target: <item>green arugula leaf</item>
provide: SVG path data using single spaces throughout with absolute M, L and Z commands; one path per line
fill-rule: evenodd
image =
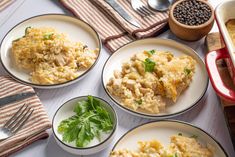
M 149 58 L 146 58 L 144 62 L 142 63 L 144 63 L 145 71 L 146 72 L 153 72 L 154 70 L 154 66 L 155 68 L 156 63 Z
M 84 113 L 89 111 L 90 110 L 90 106 L 88 102 L 86 101 L 81 101 L 77 102 L 77 104 L 74 109 L 74 113 L 75 111 L 77 115 L 82 115 Z
M 110 115 L 108 111 L 103 107 L 102 106 L 102 101 L 101 103 L 98 99 L 91 97 L 93 96 L 88 96 L 86 101 L 81 101 L 77 102 L 76 107 L 75 105 L 74 112 L 77 114 L 73 116 L 60 122 L 60 124 L 58 127 L 58 132 L 62 134 L 63 138 L 63 141 L 67 142 L 71 142 L 75 141 L 77 147 L 85 147 L 92 140 L 96 137 L 98 140 L 102 140 L 100 138 L 100 134 L 103 132 L 108 132 L 112 130 L 113 128 L 113 123 Z
M 88 102 L 91 106 L 94 111 L 95 109 L 95 108 L 93 100 L 94 100 L 92 96 L 89 95 L 88 98 Z
M 85 125 L 83 125 L 80 130 L 77 136 L 76 143 L 77 146 L 79 147 L 83 147 L 84 142 L 86 139 L 85 133 L 86 129 L 85 131 Z
M 58 127 L 58 132 L 61 133 L 65 132 L 69 127 L 71 124 L 72 123 L 77 120 L 77 115 L 75 115 L 67 119 L 62 121 Z
M 73 121 L 75 122 L 70 123 L 68 127 L 65 131 L 63 135 L 63 141 L 67 142 L 71 142 L 77 139 L 78 132 L 79 132 L 81 128 L 80 127 L 78 124 L 79 122 L 77 121 Z

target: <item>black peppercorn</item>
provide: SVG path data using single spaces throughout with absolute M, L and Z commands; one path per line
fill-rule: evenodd
M 173 15 L 176 19 L 179 22 L 183 24 L 189 25 L 191 26 L 196 25 L 200 25 L 204 23 L 210 19 L 212 12 L 209 6 L 202 2 L 197 0 L 186 0 L 188 1 L 184 1 L 178 4 L 173 11 Z

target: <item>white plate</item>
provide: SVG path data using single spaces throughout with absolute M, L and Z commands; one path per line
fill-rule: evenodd
M 209 144 L 214 148 L 213 157 L 228 157 L 228 156 L 220 144 L 212 137 L 207 133 L 201 129 L 190 124 L 183 122 L 179 121 L 167 120 L 163 120 L 161 121 L 151 122 L 137 127 L 129 131 L 120 138 L 114 146 L 112 150 L 128 149 L 133 150 L 137 150 L 138 148 L 137 142 L 140 141 L 149 141 L 154 139 L 159 141 L 160 142 L 165 146 L 169 146 L 170 141 L 170 137 L 173 135 L 177 135 L 178 133 L 182 133 L 184 137 L 185 136 L 189 136 L 196 135 L 198 136 L 198 141 L 203 145 Z
M 198 101 L 202 98 L 205 93 L 207 89 L 208 83 L 208 77 L 204 62 L 202 60 L 197 54 L 194 50 L 184 45 L 169 39 L 153 38 L 147 38 L 149 39 L 138 40 L 122 47 L 115 52 L 110 57 L 106 62 L 102 74 L 102 80 L 103 86 L 106 92 L 109 96 L 114 102 L 118 106 L 126 111 L 138 116 L 146 118 L 151 118 L 155 119 L 166 118 L 172 117 L 183 113 L 183 112 L 187 111 L 197 104 Z M 166 111 L 158 114 L 150 114 L 132 110 L 124 106 L 114 97 L 109 92 L 106 88 L 106 85 L 111 77 L 113 77 L 114 70 L 121 70 L 122 62 L 129 60 L 130 57 L 139 52 L 146 50 L 150 50 L 155 49 L 159 51 L 168 51 L 172 52 L 175 56 L 188 55 L 194 58 L 197 61 L 195 73 L 189 87 L 185 91 L 181 93 L 176 103 L 166 106 Z
M 20 82 L 37 88 L 54 88 L 66 86 L 76 82 L 82 78 L 86 74 L 90 71 L 97 61 L 99 57 L 98 55 L 96 62 L 87 70 L 77 78 L 73 80 L 63 83 L 59 84 L 47 85 L 43 85 L 35 84 L 30 81 L 30 76 L 28 73 L 18 69 L 15 65 L 13 65 L 11 53 L 12 41 L 23 36 L 25 32 L 25 28 L 30 27 L 28 26 L 35 27 L 52 27 L 56 29 L 60 32 L 66 34 L 70 40 L 74 41 L 78 41 L 82 42 L 87 45 L 90 49 L 94 49 L 98 48 L 100 55 L 101 46 L 101 42 L 98 35 L 92 27 L 86 23 L 76 18 L 60 14 L 47 14 L 33 17 L 26 20 L 18 24 L 9 31 L 4 38 L 1 44 L 0 53 L 1 62 L 6 71 L 15 79 Z

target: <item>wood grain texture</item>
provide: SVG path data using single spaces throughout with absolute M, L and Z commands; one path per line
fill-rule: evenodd
M 223 48 L 224 48 L 224 43 L 219 33 L 217 32 L 213 33 L 211 33 L 207 35 L 205 39 L 205 43 L 209 52 L 212 51 L 217 50 Z

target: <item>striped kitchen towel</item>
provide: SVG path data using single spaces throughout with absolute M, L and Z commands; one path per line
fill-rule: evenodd
M 85 21 L 95 28 L 100 36 L 102 41 L 107 48 L 112 52 L 116 51 L 120 47 L 132 41 L 137 39 L 149 37 L 154 36 L 162 31 L 164 27 L 167 23 L 168 17 L 168 12 L 153 12 L 154 14 L 146 17 L 142 17 L 132 9 L 131 5 L 129 0 L 115 0 L 120 5 L 132 16 L 136 19 L 141 26 L 141 28 L 136 27 L 132 25 L 126 21 L 108 4 L 103 0 L 60 0 L 63 5 L 68 9 L 77 17 Z M 147 0 L 142 0 L 145 4 L 147 7 Z
M 0 0 L 0 12 L 7 7 L 16 0 Z
M 45 130 L 49 129 L 51 127 L 51 123 L 44 108 L 39 99 L 38 96 L 34 96 L 26 99 L 13 103 L 6 105 L 0 108 L 0 126 L 3 126 L 6 122 L 9 119 L 17 112 L 22 105 L 26 104 L 33 109 L 34 109 L 33 113 L 24 125 L 16 134 L 9 138 L 0 142 L 0 156 L 2 157 L 9 156 L 9 155 L 18 151 L 22 149 L 28 145 L 40 139 L 49 137 L 48 136 L 48 134 Z M 14 81 L 12 78 L 4 76 L 0 76 L 0 98 L 6 97 L 6 96 L 18 93 L 29 92 L 34 92 L 34 89 L 32 87 L 24 85 Z

